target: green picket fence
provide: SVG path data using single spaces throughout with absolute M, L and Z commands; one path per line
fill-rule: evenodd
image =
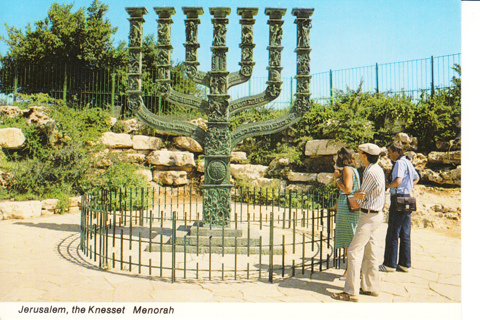
M 332 267 L 338 267 L 345 262 L 345 253 L 333 249 L 335 221 L 335 212 L 330 209 L 338 195 L 312 192 L 290 192 L 279 190 L 259 188 L 253 189 L 234 189 L 232 196 L 230 226 L 218 228 L 202 224 L 202 197 L 199 191 L 189 188 L 160 187 L 155 189 L 130 189 L 92 193 L 82 197 L 81 229 L 80 248 L 87 261 L 101 269 L 145 275 L 177 281 L 181 279 L 210 280 L 240 279 L 273 281 L 284 277 L 319 272 Z

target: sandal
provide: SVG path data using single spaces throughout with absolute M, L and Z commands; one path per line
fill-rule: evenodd
M 332 298 L 336 300 L 347 301 L 357 302 L 359 301 L 357 297 L 349 294 L 345 292 L 340 292 L 342 293 L 334 293 L 332 296 Z
M 379 295 L 378 293 L 370 291 L 365 291 L 362 289 L 360 289 L 359 292 L 360 294 L 367 295 L 375 297 L 378 297 Z

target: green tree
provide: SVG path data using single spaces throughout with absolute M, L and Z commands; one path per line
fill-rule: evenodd
M 92 68 L 115 66 L 121 64 L 124 54 L 121 50 L 115 49 L 112 44 L 112 36 L 117 31 L 105 17 L 109 7 L 98 0 L 94 0 L 88 8 L 83 7 L 72 13 L 73 4 L 65 4 L 53 3 L 49 10 L 47 18 L 35 22 L 34 27 L 29 23 L 26 27 L 25 34 L 22 30 L 6 25 L 7 37 L 1 38 L 9 47 L 9 51 L 3 59 L 4 64 L 14 63 L 18 66 L 27 65 L 41 65 L 56 66 L 65 64 L 80 65 Z
M 452 80 L 453 86 L 444 89 L 438 88 L 433 95 L 427 92 L 423 92 L 420 100 L 414 109 L 412 121 L 410 125 L 407 129 L 408 133 L 418 138 L 419 145 L 419 149 L 428 152 L 436 149 L 436 142 L 447 142 L 454 139 L 459 136 L 460 132 L 461 104 L 461 78 L 454 76 Z M 461 68 L 458 64 L 452 68 L 461 76 Z

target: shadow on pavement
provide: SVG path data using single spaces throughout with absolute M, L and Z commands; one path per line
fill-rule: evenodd
M 21 222 L 16 222 L 13 224 L 20 225 L 24 225 L 22 226 L 41 228 L 59 231 L 74 232 L 79 232 L 80 230 L 80 225 L 76 224 L 64 224 L 44 223 L 43 223 Z

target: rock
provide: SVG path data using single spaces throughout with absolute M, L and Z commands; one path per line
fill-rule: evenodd
M 35 217 L 40 217 L 42 212 L 42 206 L 41 201 L 35 200 L 33 201 L 0 201 L 0 219 L 4 220 L 5 219 L 21 219 Z
M 125 130 L 126 133 L 138 132 L 142 129 L 143 125 L 144 124 L 136 119 L 129 119 L 127 120 L 123 120 L 119 121 L 122 122 L 125 126 L 126 129 Z
M 417 171 L 420 170 L 424 169 L 428 162 L 428 160 L 426 156 L 420 153 L 416 153 L 412 151 L 408 151 L 404 153 L 411 161 L 413 165 Z
M 138 150 L 156 150 L 163 146 L 163 142 L 160 138 L 141 135 L 134 135 L 132 141 L 133 139 L 133 149 Z
M 92 158 L 93 160 L 93 165 L 98 168 L 105 168 L 111 166 L 113 163 L 110 157 L 110 155 L 108 149 L 105 149 L 105 150 L 97 152 L 98 153 L 93 154 Z
M 405 133 L 398 133 L 395 137 L 394 141 L 402 142 L 401 143 L 404 151 L 415 150 L 417 150 L 418 146 L 418 141 L 416 137 L 411 138 Z
M 307 192 L 312 189 L 312 185 L 300 184 L 302 185 L 293 184 L 291 184 L 287 186 L 286 189 L 287 192 Z
M 13 177 L 13 173 L 9 172 L 5 172 L 1 170 L 0 171 L 0 187 L 6 188 L 7 187 L 8 187 L 13 180 L 14 176 Z
M 18 106 L 0 106 L 0 117 L 13 118 L 14 118 L 20 115 L 23 115 L 24 111 L 25 110 L 21 110 Z
M 395 137 L 397 141 L 403 142 L 401 143 L 403 144 L 410 144 L 412 141 L 408 135 L 409 134 L 403 133 L 397 133 L 396 137 Z
M 317 179 L 317 174 L 315 173 L 303 173 L 293 172 L 289 172 L 287 176 L 287 178 L 289 181 L 296 182 L 315 182 Z
M 124 160 L 128 162 L 133 162 L 141 164 L 145 162 L 146 158 L 146 155 L 141 153 L 131 153 L 129 152 L 124 154 L 120 157 Z
M 4 129 L 0 129 L 0 147 L 7 149 L 20 149 L 26 140 L 26 139 L 21 129 L 17 128 L 2 128 Z
M 138 175 L 145 177 L 145 178 L 147 182 L 151 182 L 153 179 L 153 175 L 151 170 L 145 169 L 138 169 L 134 172 Z
M 76 196 L 78 197 L 70 197 L 69 199 L 69 203 L 70 207 L 80 207 L 81 205 L 82 197 L 80 196 Z
M 234 178 L 237 179 L 255 180 L 260 178 L 264 178 L 266 173 L 268 169 L 268 166 L 246 164 L 248 165 L 240 164 L 232 164 L 230 165 L 231 169 L 231 173 Z
M 197 163 L 197 172 L 204 173 L 205 171 L 205 162 L 202 158 L 202 160 L 198 160 Z
M 100 142 L 109 148 L 132 148 L 133 146 L 133 142 L 132 137 L 128 134 L 119 134 L 111 132 L 104 132 L 100 138 Z
M 447 141 L 438 141 L 436 142 L 436 146 L 437 150 L 446 151 L 454 151 L 461 150 L 461 138 L 458 138 L 453 140 Z
M 334 177 L 333 173 L 318 173 L 316 177 L 316 181 L 321 184 L 327 185 L 333 182 L 334 178 Z
M 182 149 L 197 153 L 203 152 L 203 148 L 202 147 L 198 142 L 191 138 L 182 136 L 178 136 L 173 139 L 174 144 L 178 147 Z
M 311 157 L 323 156 L 330 155 L 335 155 L 340 149 L 346 145 L 341 142 L 329 139 L 322 139 L 320 140 L 312 140 L 307 142 L 305 146 L 305 155 Z
M 175 151 L 161 150 L 151 152 L 146 159 L 149 164 L 160 167 L 169 167 L 173 170 L 180 168 L 185 168 L 178 171 L 191 171 L 196 165 L 193 154 L 188 152 Z
M 425 180 L 439 184 L 457 185 L 461 187 L 461 166 L 459 166 L 455 169 L 436 172 L 430 169 L 426 169 L 419 172 L 423 180 Z
M 247 161 L 247 156 L 245 152 L 241 152 L 237 151 L 238 152 L 232 152 L 231 155 L 231 160 L 230 158 L 231 163 L 246 163 Z
M 457 165 L 461 164 L 461 151 L 444 152 L 440 152 L 434 151 L 428 154 L 428 162 L 434 164 L 453 164 Z
M 163 171 L 155 170 L 153 173 L 153 181 L 164 185 L 170 185 L 175 186 L 184 185 L 188 183 L 187 175 L 187 171 Z
M 251 181 L 250 187 L 260 188 L 264 188 L 273 189 L 276 193 L 279 189 L 282 193 L 286 186 L 286 182 L 281 180 L 275 179 L 264 178 L 260 178 L 255 180 Z
M 27 122 L 30 125 L 38 125 L 41 127 L 43 127 L 47 125 L 56 122 L 48 116 L 45 112 L 45 107 L 39 106 L 32 106 L 23 115 L 28 117 Z
M 288 166 L 290 163 L 290 159 L 286 158 L 280 158 L 282 159 L 278 159 L 278 164 L 281 166 Z
M 42 215 L 55 214 L 57 209 L 57 205 L 59 201 L 58 199 L 46 199 L 41 201 L 42 211 Z
M 379 157 L 378 163 L 383 170 L 384 170 L 386 175 L 393 169 L 393 165 L 390 159 L 386 156 L 383 156 Z

